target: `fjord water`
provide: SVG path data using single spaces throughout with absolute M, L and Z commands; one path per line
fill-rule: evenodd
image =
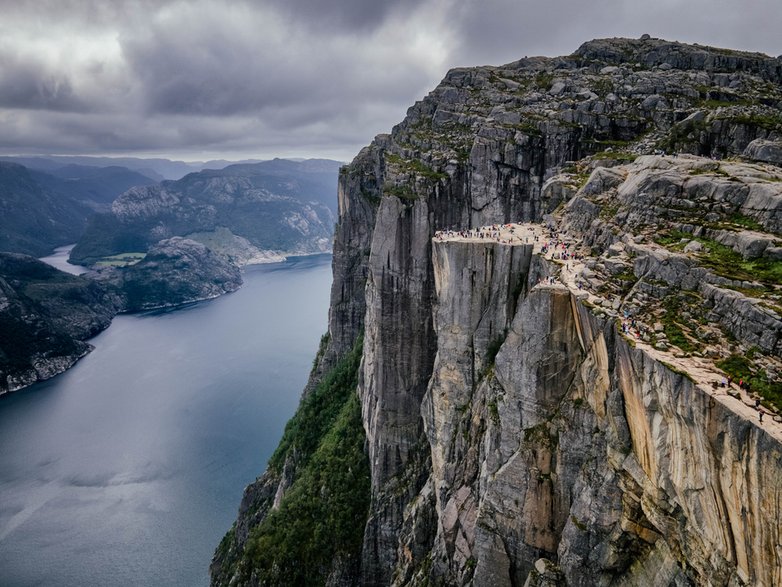
M 208 585 L 208 565 L 215 547 L 234 519 L 244 486 L 261 473 L 298 401 L 327 321 L 331 256 L 324 255 L 247 268 L 244 287 L 231 294 L 174 311 L 118 316 L 108 330 L 91 341 L 97 348 L 66 373 L 0 400 L 0 585 L 117 586 Z
M 59 247 L 54 250 L 53 254 L 46 257 L 42 257 L 40 260 L 49 264 L 64 272 L 76 275 L 82 274 L 88 271 L 88 268 L 78 265 L 72 265 L 68 263 L 68 258 L 71 250 L 74 248 L 75 244 L 73 244 Z

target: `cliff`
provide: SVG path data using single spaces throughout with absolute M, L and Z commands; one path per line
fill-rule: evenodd
M 312 570 L 311 581 L 324 584 L 627 585 L 772 585 L 780 583 L 780 502 L 774 490 L 782 474 L 779 419 L 781 354 L 780 170 L 772 165 L 782 136 L 782 61 L 757 54 L 679 44 L 648 38 L 593 40 L 568 57 L 524 59 L 504 66 L 454 70 L 387 135 L 381 135 L 341 172 L 329 332 L 301 405 L 363 335 L 363 355 L 356 380 L 370 473 L 367 517 L 361 546 Z M 247 490 L 238 521 L 217 552 L 211 571 L 214 584 L 265 584 L 256 542 L 304 479 L 295 442 L 283 446 L 276 465 Z M 290 563 L 274 557 L 262 564 L 283 569 Z M 728 375 L 745 385 L 721 386 Z

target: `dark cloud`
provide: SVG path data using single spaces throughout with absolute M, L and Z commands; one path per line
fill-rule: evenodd
M 274 0 L 272 2 L 278 10 L 311 29 L 321 30 L 328 29 L 332 34 L 348 32 L 352 33 L 370 31 L 382 25 L 391 14 L 400 11 L 409 10 L 419 4 L 419 0 Z
M 76 111 L 83 110 L 87 107 L 74 93 L 70 78 L 37 59 L 22 57 L 6 48 L 0 48 L 0 108 L 44 109 L 58 111 Z
M 0 1 L 0 152 L 167 154 L 179 157 L 318 156 L 350 157 L 378 133 L 387 131 L 404 116 L 406 108 L 433 88 L 450 67 L 510 62 L 526 55 L 558 55 L 572 52 L 583 42 L 595 37 L 651 35 L 684 41 L 780 54 L 778 34 L 782 20 L 774 0 L 748 0 L 740 5 L 726 0 L 658 0 L 652 3 L 629 0 L 550 0 L 547 4 L 525 0 L 280 0 L 219 2 L 215 0 L 39 0 L 35 2 Z

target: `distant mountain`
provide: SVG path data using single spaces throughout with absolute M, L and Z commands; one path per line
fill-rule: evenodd
M 35 171 L 31 172 L 38 183 L 54 192 L 84 203 L 108 205 L 120 195 L 132 187 L 152 185 L 158 181 L 129 168 L 117 166 L 97 167 L 71 164 L 45 172 Z
M 116 166 L 125 167 L 158 181 L 166 179 L 179 179 L 189 173 L 203 169 L 201 163 L 190 163 L 160 158 L 112 157 L 72 156 L 52 156 L 1 156 L 0 160 L 18 163 L 27 167 L 49 173 L 68 165 L 74 165 L 92 167 L 109 167 Z
M 163 182 L 159 185 L 133 188 L 114 201 L 110 213 L 95 215 L 71 254 L 71 261 L 81 264 L 91 264 L 101 259 L 122 253 L 143 252 L 160 240 L 174 236 L 184 236 L 204 243 L 240 264 L 274 254 L 301 254 L 330 251 L 337 205 L 336 190 L 339 162 L 324 160 L 293 161 L 277 159 L 260 163 L 232 165 L 220 170 L 208 170 L 189 174 L 180 180 Z
M 92 211 L 90 207 L 47 186 L 41 175 L 15 163 L 0 162 L 0 251 L 9 251 L 42 256 L 52 251 L 54 247 L 75 242 L 81 234 Z M 54 184 L 59 181 L 52 177 Z

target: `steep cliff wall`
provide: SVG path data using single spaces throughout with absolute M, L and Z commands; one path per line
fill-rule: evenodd
M 738 402 L 724 392 L 716 394 L 676 371 L 615 331 L 615 319 L 583 302 L 587 294 L 539 279 L 559 269 L 535 256 L 530 260 L 531 247 L 450 242 L 435 245 L 437 357 L 430 385 L 421 408 L 431 450 L 432 468 L 425 492 L 434 491 L 437 526 L 433 547 L 424 561 L 402 560 L 399 584 L 431 579 L 445 584 L 518 585 L 537 573 L 535 562 L 543 557 L 559 566 L 539 565 L 564 582 L 576 585 L 617 584 L 744 584 L 773 585 L 782 580 L 779 549 L 781 501 L 775 489 L 782 478 L 782 453 L 779 440 L 735 410 Z M 491 329 L 507 331 L 493 361 L 488 346 Z M 520 291 L 515 310 L 507 292 Z
M 770 415 L 762 429 L 746 392 L 713 393 L 724 372 L 751 380 L 769 412 L 779 403 L 780 346 L 778 216 L 781 200 L 778 169 L 736 160 L 725 164 L 700 157 L 637 157 L 666 149 L 703 155 L 739 157 L 755 139 L 775 144 L 782 138 L 780 60 L 758 55 L 668 43 L 654 39 L 589 42 L 568 58 L 529 58 L 505 66 L 453 70 L 389 135 L 381 135 L 340 173 L 340 219 L 336 235 L 329 337 L 308 390 L 366 333 L 357 383 L 370 470 L 370 502 L 359 567 L 353 574 L 327 571 L 322 579 L 329 584 L 624 585 L 749 584 L 772 585 L 780 581 L 779 525 L 780 433 Z M 264 508 L 273 509 L 297 475 L 293 456 L 287 474 L 267 473 L 247 495 L 267 495 Z M 559 236 L 527 227 L 512 238 L 485 225 L 539 221 L 559 228 Z M 624 317 L 639 324 L 636 340 L 621 335 Z M 231 555 L 241 558 L 244 541 L 233 539 Z M 248 516 L 240 516 L 237 527 L 254 533 Z

